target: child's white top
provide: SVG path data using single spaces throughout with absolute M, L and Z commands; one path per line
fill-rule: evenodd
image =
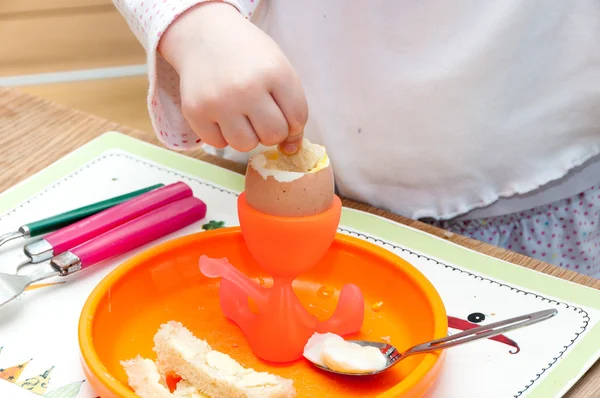
M 600 3 L 596 0 L 413 1 L 333 0 L 284 1 L 230 0 L 232 4 L 275 39 L 300 75 L 308 98 L 310 117 L 305 132 L 310 140 L 326 145 L 333 164 L 340 194 L 414 218 L 427 217 L 448 218 L 468 213 L 466 217 L 486 217 L 531 208 L 573 195 L 600 181 L 600 46 Z M 152 0 L 114 0 L 148 53 L 150 79 L 149 106 L 153 124 L 163 142 L 174 150 L 193 147 L 200 144 L 180 113 L 177 74 L 155 51 L 161 34 L 178 14 L 202 0 L 180 1 Z

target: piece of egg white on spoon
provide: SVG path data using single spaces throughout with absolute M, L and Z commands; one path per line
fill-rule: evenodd
M 303 356 L 314 364 L 339 372 L 350 374 L 365 374 L 378 371 L 387 366 L 387 359 L 383 353 L 375 347 L 369 346 L 362 346 L 352 342 L 346 341 L 340 336 L 332 333 L 314 333 L 308 341 L 304 349 Z

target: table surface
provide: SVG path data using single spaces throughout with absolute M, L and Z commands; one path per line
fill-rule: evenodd
M 0 193 L 39 171 L 98 136 L 108 131 L 118 131 L 153 144 L 160 145 L 153 133 L 133 129 L 116 123 L 7 88 L 0 87 Z M 370 206 L 345 199 L 343 205 L 376 214 L 429 233 L 482 253 L 505 260 L 512 263 L 584 285 L 600 289 L 600 281 L 515 253 L 439 229 L 423 223 L 398 216 Z M 574 398 L 600 397 L 600 360 L 586 374 L 565 397 Z M 244 166 L 211 156 L 200 151 L 191 151 L 184 155 L 207 161 L 240 173 L 244 173 Z

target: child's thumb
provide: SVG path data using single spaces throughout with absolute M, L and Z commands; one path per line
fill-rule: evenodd
M 288 155 L 292 155 L 296 153 L 301 149 L 303 138 L 303 130 L 300 133 L 292 136 L 288 136 L 285 141 L 284 141 L 279 145 L 280 151 Z

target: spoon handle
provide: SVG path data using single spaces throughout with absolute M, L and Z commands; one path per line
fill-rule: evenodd
M 493 337 L 509 331 L 528 326 L 551 318 L 557 314 L 557 309 L 550 309 L 516 317 L 486 325 L 481 326 L 436 340 L 414 346 L 402 353 L 401 357 L 417 354 L 431 352 L 440 350 L 482 339 Z

